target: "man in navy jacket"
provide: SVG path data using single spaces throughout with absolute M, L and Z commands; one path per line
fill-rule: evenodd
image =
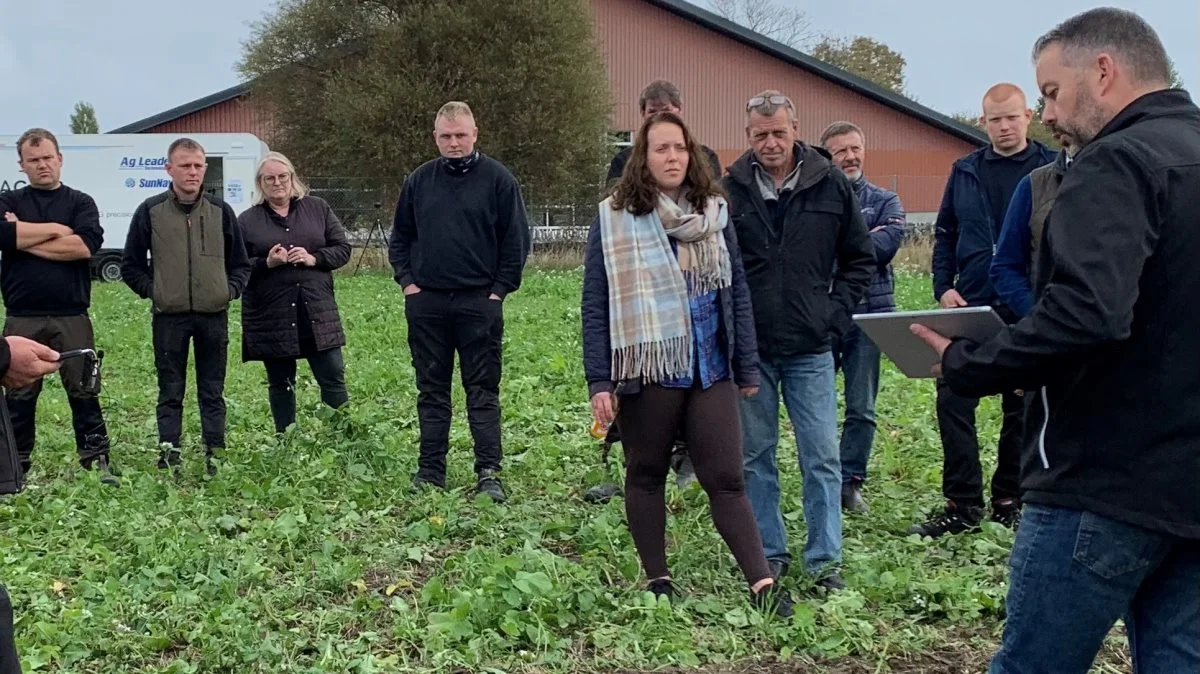
M 875 267 L 867 292 L 854 313 L 881 313 L 895 310 L 892 261 L 906 235 L 906 215 L 899 197 L 896 193 L 868 182 L 863 171 L 865 156 L 865 133 L 854 123 L 842 121 L 830 124 L 821 135 L 820 144 L 831 154 L 833 162 L 852 183 L 873 246 Z M 875 431 L 875 401 L 879 384 L 880 350 L 856 325 L 851 325 L 834 344 L 835 359 L 844 376 L 845 415 L 840 442 L 842 477 L 842 509 L 866 513 L 870 509 L 861 494 Z
M 934 295 L 942 307 L 994 306 L 1007 322 L 1016 319 L 998 299 L 990 279 L 990 270 L 1005 212 L 1018 182 L 1033 170 L 1054 161 L 1055 152 L 1041 143 L 1028 140 L 1026 134 L 1032 115 L 1023 92 L 1015 85 L 1004 83 L 993 86 L 984 96 L 982 121 L 991 143 L 954 163 L 935 225 L 935 242 L 932 266 Z M 937 416 L 944 454 L 943 486 L 946 508 L 928 521 L 911 526 L 907 532 L 932 537 L 976 530 L 984 514 L 982 472 L 975 420 L 979 399 L 958 395 L 939 380 L 937 390 Z M 998 449 L 997 467 L 991 483 L 992 520 L 1015 528 L 1021 512 L 1017 479 L 1024 404 L 1014 391 L 1002 395 L 1003 420 Z
M 990 271 L 990 277 L 999 299 L 1018 317 L 1026 316 L 1033 307 L 1034 260 L 1043 240 L 1043 231 L 1063 176 L 1074 155 L 1075 148 L 1067 142 L 1055 162 L 1037 169 L 1018 183 L 1011 200 L 1002 226 L 996 252 Z M 1045 176 L 1039 181 L 1039 187 L 1035 189 L 1033 179 L 1038 176 Z

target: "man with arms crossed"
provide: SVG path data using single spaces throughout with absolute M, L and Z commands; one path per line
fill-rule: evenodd
M 61 183 L 62 158 L 55 135 L 44 129 L 29 129 L 19 138 L 17 148 L 21 169 L 28 176 L 29 186 L 0 195 L 0 214 L 9 222 L 57 232 L 56 236 L 28 246 L 3 250 L 0 279 L 7 316 L 3 334 L 27 337 L 61 351 L 95 348 L 93 329 L 88 313 L 91 299 L 91 273 L 89 259 L 104 241 L 96 203 L 90 196 Z M 109 454 L 110 444 L 97 392 L 84 390 L 82 386 L 85 362 L 81 357 L 64 362 L 61 373 L 71 411 L 75 442 L 80 464 L 88 469 L 98 468 L 103 482 L 113 485 L 119 484 L 110 471 Z M 8 390 L 7 401 L 23 472 L 30 471 L 35 440 L 37 402 L 43 387 L 41 378 L 27 386 Z

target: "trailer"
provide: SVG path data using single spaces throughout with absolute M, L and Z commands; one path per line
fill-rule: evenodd
M 203 134 L 156 133 L 152 134 L 96 134 L 62 135 L 57 137 L 63 160 L 61 181 L 65 184 L 88 194 L 96 201 L 104 234 L 102 247 L 91 257 L 93 276 L 105 281 L 119 281 L 121 256 L 133 212 L 144 200 L 169 188 L 171 180 L 165 169 L 169 144 L 185 135 L 205 147 L 207 166 L 204 184 L 204 193 L 221 198 L 239 214 L 254 203 L 257 197 L 255 174 L 258 163 L 268 151 L 267 144 L 251 134 L 217 133 Z M 27 184 L 26 176 L 19 169 L 16 145 L 19 135 L 0 135 L 0 193 L 21 188 Z

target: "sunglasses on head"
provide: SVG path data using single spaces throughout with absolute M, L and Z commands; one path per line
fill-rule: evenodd
M 762 106 L 768 102 L 773 105 L 784 105 L 791 104 L 790 100 L 787 96 L 780 95 L 765 96 L 756 96 L 749 99 L 746 105 L 747 110 Z

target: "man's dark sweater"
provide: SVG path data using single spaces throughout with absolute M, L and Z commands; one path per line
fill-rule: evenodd
M 10 249 L 3 252 L 0 267 L 0 283 L 7 314 L 11 316 L 64 316 L 86 314 L 90 304 L 91 281 L 89 260 L 52 261 L 24 251 Z M 103 233 L 96 204 L 89 195 L 61 184 L 51 191 L 30 186 L 0 194 L 0 217 L 6 212 L 13 212 L 20 221 L 32 223 L 57 223 L 71 227 L 93 254 L 103 245 Z
M 518 289 L 530 244 L 528 220 L 520 188 L 514 177 L 500 162 L 481 154 L 466 173 L 453 173 L 442 158 L 426 162 L 405 179 L 397 205 L 389 247 L 389 257 L 398 283 L 403 287 L 414 284 L 423 289 L 444 290 L 486 289 L 502 297 Z
M 984 160 L 981 164 L 980 182 L 984 187 L 996 233 L 994 238 L 998 239 L 1000 225 L 1004 220 L 1007 209 L 1017 185 L 1022 178 L 1037 168 L 1045 164 L 1041 154 L 1033 144 L 1028 144 L 1025 149 L 1018 153 L 1007 157 L 998 154 L 990 147 L 984 152 Z

